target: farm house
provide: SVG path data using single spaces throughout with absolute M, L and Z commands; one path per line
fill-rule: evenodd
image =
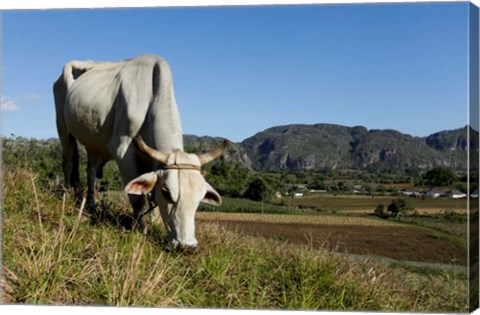
M 426 197 L 435 198 L 441 197 L 445 196 L 445 192 L 443 190 L 436 188 L 435 188 L 426 192 L 425 195 Z
M 409 196 L 418 197 L 422 195 L 422 193 L 418 190 L 414 188 L 403 188 L 400 193 L 405 196 Z
M 459 199 L 466 198 L 467 196 L 466 194 L 458 190 L 451 190 L 447 192 L 446 192 L 445 196 L 448 198 L 455 199 Z

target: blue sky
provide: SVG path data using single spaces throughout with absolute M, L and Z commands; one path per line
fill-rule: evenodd
M 274 125 L 328 123 L 351 126 L 362 125 L 370 129 L 394 129 L 416 136 L 425 136 L 441 130 L 461 128 L 467 124 L 468 88 L 468 2 L 452 3 L 330 4 L 291 6 L 163 8 L 2 11 L 2 134 L 39 138 L 57 137 L 52 86 L 66 61 L 87 59 L 115 61 L 147 53 L 160 55 L 168 61 L 173 71 L 175 90 L 185 134 L 220 136 L 238 142 Z

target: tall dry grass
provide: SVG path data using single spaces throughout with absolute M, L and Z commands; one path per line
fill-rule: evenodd
M 92 222 L 83 212 L 84 203 L 76 204 L 70 193 L 48 187 L 40 187 L 34 173 L 23 170 L 11 170 L 3 173 L 3 265 L 10 276 L 3 278 L 9 289 L 7 303 L 139 306 L 201 307 L 272 309 L 305 309 L 455 312 L 467 312 L 466 275 L 448 271 L 413 270 L 399 266 L 389 266 L 369 260 L 357 262 L 311 247 L 292 246 L 280 241 L 243 236 L 235 231 L 228 231 L 214 224 L 201 225 L 197 232 L 201 247 L 197 253 L 190 254 L 167 251 L 164 245 L 162 227 L 153 227 L 146 236 L 124 228 L 110 220 Z M 111 216 L 125 214 L 130 211 L 126 204 L 102 202 L 103 212 L 109 212 Z
M 35 181 L 35 175 L 26 171 L 4 173 L 3 182 L 4 201 L 3 224 L 3 263 L 19 280 L 16 289 L 16 293 L 11 302 L 19 303 L 62 304 L 149 305 L 163 306 L 175 304 L 175 298 L 169 294 L 169 284 L 176 278 L 171 276 L 165 281 L 166 275 L 172 268 L 172 258 L 164 252 L 160 252 L 141 235 L 119 230 L 111 226 L 93 227 L 83 214 L 85 199 L 78 207 L 67 192 L 61 198 L 39 191 Z M 155 294 L 161 292 L 165 294 Z

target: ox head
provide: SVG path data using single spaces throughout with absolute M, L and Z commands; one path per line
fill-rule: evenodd
M 162 218 L 167 228 L 170 245 L 175 248 L 179 246 L 182 248 L 193 249 L 198 245 L 195 236 L 195 214 L 200 201 L 217 206 L 221 204 L 221 197 L 204 178 L 200 170 L 202 165 L 207 164 L 221 155 L 229 143 L 226 139 L 221 146 L 209 152 L 198 155 L 178 151 L 170 153 L 160 152 L 146 145 L 139 135 L 134 138 L 141 150 L 151 158 L 159 162 L 161 166 L 159 170 L 141 175 L 128 183 L 125 188 L 126 192 L 130 194 L 143 195 L 152 192 L 155 202 L 159 205 Z

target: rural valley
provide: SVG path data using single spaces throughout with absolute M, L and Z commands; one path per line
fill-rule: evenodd
M 222 158 L 203 168 L 207 181 L 222 195 L 223 203 L 218 207 L 202 204 L 196 216 L 200 247 L 194 254 L 169 251 L 164 239 L 165 230 L 157 215 L 149 214 L 149 227 L 145 236 L 135 232 L 135 224 L 116 166 L 111 162 L 106 165 L 103 179 L 97 186 L 97 213 L 86 213 L 84 204 L 75 200 L 72 193 L 64 189 L 61 167 L 61 149 L 57 139 L 37 140 L 12 136 L 3 140 L 3 276 L 3 303 L 22 303 L 142 306 L 248 308 L 269 309 L 304 309 L 466 312 L 468 305 L 468 267 L 477 257 L 468 257 L 469 238 L 479 233 L 468 229 L 468 222 L 478 221 L 478 212 L 468 213 L 467 208 L 478 209 L 478 168 L 467 174 L 467 149 L 478 155 L 478 132 L 469 129 L 472 146 L 468 147 L 467 128 L 439 132 L 425 138 L 414 137 L 394 131 L 369 130 L 365 128 L 318 124 L 273 127 L 229 147 Z M 218 144 L 220 138 L 185 136 L 186 152 L 202 152 Z M 85 152 L 81 152 L 81 180 L 85 183 Z

